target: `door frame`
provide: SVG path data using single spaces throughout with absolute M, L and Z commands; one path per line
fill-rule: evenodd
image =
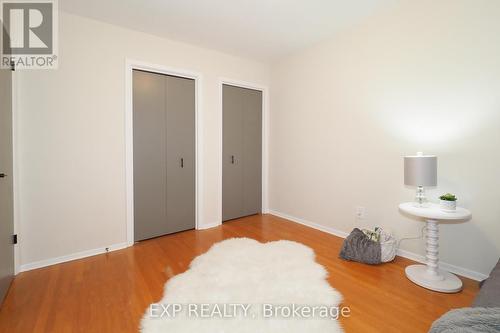
M 183 69 L 166 67 L 162 65 L 148 63 L 127 58 L 125 68 L 125 166 L 126 188 L 126 217 L 127 245 L 131 247 L 134 243 L 134 190 L 133 167 L 133 94 L 133 70 L 141 70 L 159 74 L 174 76 L 191 79 L 195 80 L 195 228 L 199 229 L 203 224 L 201 220 L 202 215 L 201 212 L 203 200 L 202 180 L 203 174 L 202 129 L 201 86 L 202 88 L 202 75 L 198 73 Z
M 269 106 L 269 88 L 266 86 L 254 83 L 237 80 L 226 78 L 219 78 L 219 113 L 220 117 L 219 122 L 220 126 L 219 139 L 219 164 L 219 178 L 218 191 L 219 205 L 218 218 L 219 224 L 222 224 L 223 198 L 222 194 L 223 188 L 223 165 L 222 161 L 223 155 L 223 86 L 228 85 L 260 91 L 262 92 L 262 174 L 262 192 L 261 196 L 262 200 L 261 207 L 263 215 L 264 214 L 268 213 L 268 146 L 269 130 L 268 126 L 269 122 L 269 116 L 268 112 Z

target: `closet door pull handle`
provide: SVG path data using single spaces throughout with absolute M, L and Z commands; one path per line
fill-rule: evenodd
M 184 160 L 185 159 L 181 158 L 181 168 L 185 167 L 184 166 Z
M 231 164 L 234 164 L 235 162 L 235 160 L 234 155 L 231 155 Z

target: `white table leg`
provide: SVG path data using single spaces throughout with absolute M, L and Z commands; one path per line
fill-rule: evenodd
M 438 269 L 439 255 L 439 226 L 437 221 L 431 220 L 427 220 L 426 233 L 426 256 L 427 274 L 430 279 L 437 280 L 441 280 L 444 278 L 439 273 Z
M 448 272 L 439 269 L 439 228 L 438 221 L 432 220 L 427 220 L 426 235 L 426 265 L 413 265 L 406 267 L 405 271 L 408 278 L 413 282 L 421 286 L 431 290 L 448 293 L 452 293 L 460 291 L 462 287 L 462 283 L 460 279 L 454 275 Z

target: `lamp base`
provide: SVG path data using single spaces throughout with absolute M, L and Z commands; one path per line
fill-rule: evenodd
M 428 206 L 427 200 L 425 194 L 425 190 L 423 186 L 418 186 L 417 190 L 416 191 L 416 195 L 415 199 L 416 207 L 426 207 L 426 205 Z

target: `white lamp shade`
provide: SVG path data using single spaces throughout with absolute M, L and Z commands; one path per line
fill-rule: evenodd
M 417 155 L 415 156 L 404 156 L 404 184 L 411 186 L 437 186 L 437 157 L 432 155 Z

